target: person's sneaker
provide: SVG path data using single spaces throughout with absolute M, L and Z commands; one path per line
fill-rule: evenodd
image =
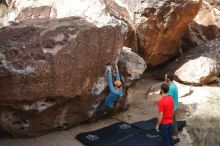
M 175 138 L 175 140 L 173 137 L 173 141 L 175 145 L 176 143 L 180 142 L 180 139 L 179 138 Z

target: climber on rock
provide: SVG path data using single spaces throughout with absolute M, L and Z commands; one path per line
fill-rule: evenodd
M 112 71 L 110 66 L 107 66 L 108 74 L 108 80 L 109 92 L 107 96 L 105 97 L 104 104 L 106 108 L 112 109 L 114 108 L 114 104 L 117 99 L 122 96 L 122 89 L 121 85 L 120 76 L 119 72 L 118 67 L 119 66 L 115 65 L 116 71 L 116 79 L 113 83 L 112 75 Z

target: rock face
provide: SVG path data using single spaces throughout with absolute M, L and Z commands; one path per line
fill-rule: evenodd
M 220 1 L 218 0 L 205 0 L 213 6 L 220 10 Z
M 124 3 L 119 0 L 117 1 L 108 0 L 104 0 L 105 6 L 106 6 L 106 10 L 110 13 L 110 15 L 117 19 L 121 21 L 121 25 L 123 29 L 122 28 L 125 37 L 124 40 L 124 46 L 131 47 L 134 52 L 138 52 L 137 39 L 136 33 L 133 22 L 133 13 L 131 13 L 131 11 L 128 7 L 127 3 Z M 130 4 L 129 2 L 128 4 Z
M 0 93 L 0 130 L 2 129 L 15 137 L 29 137 L 38 136 L 54 129 L 65 129 L 92 118 L 96 118 L 96 112 L 99 108 L 100 103 L 103 101 L 108 91 L 107 88 L 106 72 L 103 73 L 104 68 L 107 63 L 119 64 L 122 76 L 124 96 L 118 101 L 114 111 L 126 108 L 126 97 L 127 88 L 132 85 L 135 80 L 139 78 L 146 68 L 146 64 L 142 58 L 133 52 L 122 49 L 120 56 L 120 49 L 125 45 L 134 47 L 133 50 L 137 52 L 137 43 L 135 31 L 133 23 L 133 17 L 128 10 L 134 8 L 122 5 L 120 1 L 102 0 L 92 0 L 88 1 L 80 0 L 73 1 L 65 0 L 58 1 L 52 0 L 7 0 L 8 11 L 3 18 L 3 25 L 0 31 L 0 90 L 4 91 Z M 75 7 L 80 5 L 84 7 Z
M 120 71 L 121 70 L 123 74 L 122 73 L 122 78 L 124 82 L 125 85 L 130 86 L 134 80 L 138 80 L 144 72 L 147 67 L 144 60 L 137 54 L 131 51 L 131 48 L 123 47 L 123 49 L 121 51 L 119 63 L 120 67 Z
M 93 23 L 99 26 L 103 26 L 109 23 L 109 21 L 114 21 L 110 15 L 106 11 L 104 2 L 101 0 L 92 0 L 88 1 L 80 0 L 73 1 L 65 0 L 55 1 L 57 0 L 10 0 L 8 2 L 7 1 L 9 9 L 9 13 L 5 15 L 5 25 L 10 21 L 14 21 L 18 22 L 22 20 L 32 19 L 37 18 L 61 18 L 75 16 L 79 16 L 86 19 L 88 22 Z M 83 6 L 84 7 L 79 7 L 79 6 Z
M 209 4 L 208 2 L 204 1 L 203 2 L 202 6 L 200 9 L 197 15 L 194 19 L 188 26 L 188 28 L 185 34 L 184 39 L 185 40 L 183 46 L 184 44 L 184 49 L 188 50 L 189 49 L 193 48 L 193 47 L 201 44 L 220 36 L 220 20 L 219 22 L 220 16 L 220 11 Z
M 107 25 L 102 27 L 98 27 L 80 18 L 72 17 L 53 20 L 42 19 L 38 19 L 27 21 L 0 29 L 0 94 L 0 125 L 6 131 L 15 136 L 38 136 L 53 129 L 60 129 L 69 127 L 81 123 L 89 118 L 89 111 L 93 103 L 98 97 L 92 95 L 91 90 L 103 69 L 105 65 L 115 59 L 116 52 L 121 48 L 123 44 L 121 30 L 118 25 Z
M 220 38 L 216 38 L 218 39 L 211 40 L 211 41 L 204 44 L 200 45 L 193 49 L 187 52 L 182 56 L 175 61 L 168 65 L 165 69 L 158 71 L 157 70 L 157 75 L 161 75 L 162 78 L 166 72 L 171 72 L 175 73 L 176 79 L 181 82 L 192 85 L 192 84 L 199 85 L 207 84 L 212 82 L 217 79 L 217 78 L 220 74 Z
M 154 0 L 149 1 L 144 1 L 141 5 L 135 17 L 135 24 L 137 32 L 138 38 L 139 48 L 139 52 L 144 58 L 147 64 L 152 66 L 157 65 L 163 63 L 178 53 L 180 50 L 181 41 L 180 43 L 182 33 L 187 26 L 190 21 L 195 17 L 201 5 L 202 0 L 181 0 L 177 1 L 169 0 L 164 1 Z
M 137 53 L 137 42 L 136 38 L 135 29 L 134 30 L 130 14 L 125 6 L 126 5 L 120 5 L 114 1 L 110 0 L 76 0 L 72 1 L 66 0 L 58 0 L 60 1 L 52 0 L 12 0 L 8 1 L 9 11 L 4 18 L 4 25 L 8 25 L 11 21 L 14 22 L 18 22 L 24 20 L 38 18 L 61 18 L 73 16 L 79 16 L 86 19 L 89 22 L 94 24 L 98 26 L 98 27 L 106 25 L 113 22 L 117 22 L 120 24 L 122 32 L 124 36 L 124 45 L 133 48 Z
M 164 0 L 160 1 L 156 0 L 146 0 L 142 1 L 138 0 L 93 0 L 87 1 L 79 0 L 75 0 L 70 3 L 68 0 L 62 0 L 58 1 L 52 0 L 10 0 L 8 3 L 10 11 L 4 18 L 4 25 L 11 21 L 18 21 L 26 19 L 41 18 L 61 18 L 71 16 L 79 16 L 84 18 L 89 22 L 94 23 L 99 26 L 103 26 L 112 21 L 119 21 L 124 37 L 124 46 L 132 48 L 134 52 L 138 52 L 145 59 L 146 63 L 152 66 L 166 62 L 170 58 L 178 54 L 181 48 L 181 37 L 184 30 L 188 24 L 196 15 L 201 5 L 202 0 L 190 0 L 182 1 Z M 83 7 L 75 7 L 79 5 L 83 5 Z

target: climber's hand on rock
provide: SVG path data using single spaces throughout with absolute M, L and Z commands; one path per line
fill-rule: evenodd
M 107 68 L 108 72 L 111 72 L 111 67 L 109 66 L 105 67 Z
M 116 63 L 115 67 L 116 71 L 120 71 L 118 69 L 118 65 Z

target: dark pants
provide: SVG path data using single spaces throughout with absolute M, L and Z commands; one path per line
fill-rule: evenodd
M 173 122 L 173 134 L 171 135 L 176 136 L 178 137 L 178 129 L 176 119 L 176 111 L 174 111 Z
M 173 140 L 172 139 L 173 125 L 174 124 L 160 124 L 159 131 L 160 135 L 161 135 L 165 142 L 165 146 L 174 146 Z

